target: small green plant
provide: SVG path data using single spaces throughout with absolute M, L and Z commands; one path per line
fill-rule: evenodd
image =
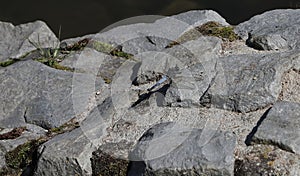
M 37 36 L 38 40 L 37 42 L 31 41 L 33 40 L 28 39 L 29 43 L 35 47 L 39 52 L 42 57 L 47 58 L 52 58 L 54 59 L 58 57 L 60 49 L 59 45 L 59 41 L 56 45 L 53 43 L 53 47 L 51 48 L 43 48 L 40 41 L 39 35 Z M 61 30 L 61 26 L 59 29 L 59 38 L 58 38 L 60 41 Z
M 60 65 L 59 63 L 61 60 L 61 58 L 59 58 L 60 51 L 61 49 L 59 45 L 59 41 L 57 45 L 53 44 L 53 47 L 51 48 L 42 48 L 40 40 L 38 35 L 38 40 L 37 42 L 31 41 L 29 38 L 28 41 L 38 50 L 41 57 L 39 58 L 33 59 L 44 64 L 50 67 L 61 70 L 68 71 L 74 71 L 74 69 Z M 59 38 L 58 38 L 60 41 L 61 30 L 61 26 L 59 29 Z

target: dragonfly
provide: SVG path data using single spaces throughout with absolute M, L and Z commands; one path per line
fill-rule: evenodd
M 149 98 L 153 92 L 151 91 L 167 81 L 169 79 L 168 76 L 164 75 L 163 75 L 161 79 L 158 81 L 151 87 L 146 90 L 149 92 L 139 95 L 139 99 L 136 102 L 132 104 L 131 108 L 132 108 L 136 106 L 143 101 Z
M 148 88 L 147 91 L 150 91 L 161 85 L 163 83 L 168 80 L 168 77 L 165 75 L 163 75 L 161 79 L 155 83 L 152 87 Z

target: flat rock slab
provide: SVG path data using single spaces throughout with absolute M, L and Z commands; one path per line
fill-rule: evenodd
M 212 131 L 213 135 L 207 135 L 211 138 L 207 141 L 206 136 L 201 129 L 191 129 L 178 127 L 173 123 L 163 123 L 154 126 L 144 133 L 137 144 L 135 149 L 130 153 L 131 167 L 128 175 L 172 175 L 218 175 L 233 175 L 234 156 L 233 154 L 236 143 L 236 139 L 234 135 L 228 132 Z
M 240 112 L 248 112 L 257 110 L 265 107 L 275 102 L 278 98 L 281 88 L 281 81 L 283 73 L 291 69 L 295 60 L 299 60 L 299 54 L 296 52 L 289 52 L 287 53 L 281 53 L 258 55 L 234 55 L 218 59 L 217 74 L 212 80 L 208 89 L 202 97 L 201 96 L 200 102 L 202 105 L 209 106 L 211 105 L 220 108 Z
M 47 129 L 60 126 L 75 116 L 73 108 L 72 91 L 72 81 L 73 73 L 54 69 L 35 61 L 27 60 L 29 61 L 21 61 L 0 70 L 0 91 L 2 92 L 0 96 L 0 115 L 1 117 L 0 122 L 1 126 L 9 128 L 14 127 L 21 126 L 27 123 L 34 124 Z
M 0 61 L 4 61 L 10 58 L 18 58 L 23 56 L 27 53 L 31 51 L 38 49 L 30 43 L 29 40 L 38 44 L 40 48 L 44 48 L 53 47 L 57 46 L 58 42 L 59 42 L 55 35 L 44 22 L 40 21 L 35 21 L 37 22 L 23 24 L 16 26 L 10 23 L 0 22 Z
M 291 49 L 300 48 L 300 37 L 299 33 L 300 27 L 300 10 L 298 9 L 292 10 L 294 9 L 288 9 L 284 10 L 277 10 L 269 11 L 259 15 L 253 17 L 249 20 L 238 25 L 235 30 L 245 41 L 247 38 L 247 44 L 252 47 L 257 49 L 264 50 L 284 50 Z
M 295 153 L 300 154 L 300 110 L 299 112 L 300 107 L 300 103 L 284 102 L 277 102 L 270 110 L 263 121 L 258 127 L 257 131 L 252 138 L 255 143 L 266 143 L 276 145 L 284 149 Z

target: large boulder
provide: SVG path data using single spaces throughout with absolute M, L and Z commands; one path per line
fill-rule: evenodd
M 128 175 L 183 175 L 191 175 L 195 174 L 200 175 L 233 175 L 234 158 L 233 154 L 236 143 L 235 136 L 229 132 L 225 132 L 215 131 L 214 136 L 205 144 L 202 140 L 207 141 L 202 133 L 202 129 L 197 129 L 181 128 L 173 123 L 163 123 L 154 126 L 142 135 L 137 144 L 135 149 L 130 153 L 131 165 L 129 169 Z
M 34 124 L 47 129 L 60 126 L 71 119 L 76 115 L 73 108 L 72 86 L 73 82 L 73 74 L 74 73 L 55 69 L 49 67 L 36 61 L 29 60 L 19 62 L 0 70 L 1 74 L 0 81 L 1 79 L 0 91 L 1 89 L 0 102 L 1 116 L 0 123 L 2 127 L 15 127 L 24 125 L 27 123 Z
M 285 10 L 277 10 L 269 11 L 259 15 L 253 17 L 249 20 L 238 25 L 235 30 L 244 40 L 247 40 L 247 44 L 252 47 L 261 50 L 288 50 L 293 49 L 300 48 L 299 36 L 300 22 L 300 9 L 287 9 Z
M 234 55 L 218 59 L 217 73 L 210 86 L 200 100 L 200 104 L 207 106 L 213 106 L 224 109 L 240 112 L 248 112 L 258 110 L 274 103 L 278 98 L 281 91 L 281 80 L 284 72 L 291 69 L 296 60 L 299 60 L 299 54 L 296 50 L 295 52 L 255 55 Z
M 38 49 L 30 42 L 34 42 L 38 47 L 43 48 L 53 47 L 57 47 L 59 42 L 55 35 L 44 22 L 40 21 L 36 21 L 36 22 L 18 25 L 19 26 L 14 26 L 13 24 L 5 22 L 0 22 L 0 42 L 1 40 L 0 47 L 0 61 L 7 60 L 11 58 L 19 58 L 23 56 L 32 51 Z
M 58 175 L 62 176 L 69 175 L 91 175 L 92 173 L 91 160 L 92 154 L 102 142 L 103 137 L 106 135 L 106 128 L 108 127 L 109 121 L 105 120 L 102 116 L 103 111 L 104 110 L 100 111 L 101 107 L 94 108 L 80 124 L 80 128 L 78 128 L 72 131 L 56 136 L 42 145 L 40 147 L 38 152 L 40 157 L 35 174 L 36 176 L 45 175 Z

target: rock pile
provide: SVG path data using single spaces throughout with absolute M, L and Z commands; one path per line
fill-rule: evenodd
M 4 22 L 0 22 L 0 110 L 0 171 L 1 175 L 85 175 L 234 175 L 300 175 L 300 59 L 300 10 L 272 10 L 233 27 L 229 25 L 220 15 L 211 10 L 193 11 L 159 19 L 152 23 L 142 23 L 119 26 L 107 31 L 76 38 L 59 41 L 44 22 L 39 21 L 17 26 Z

